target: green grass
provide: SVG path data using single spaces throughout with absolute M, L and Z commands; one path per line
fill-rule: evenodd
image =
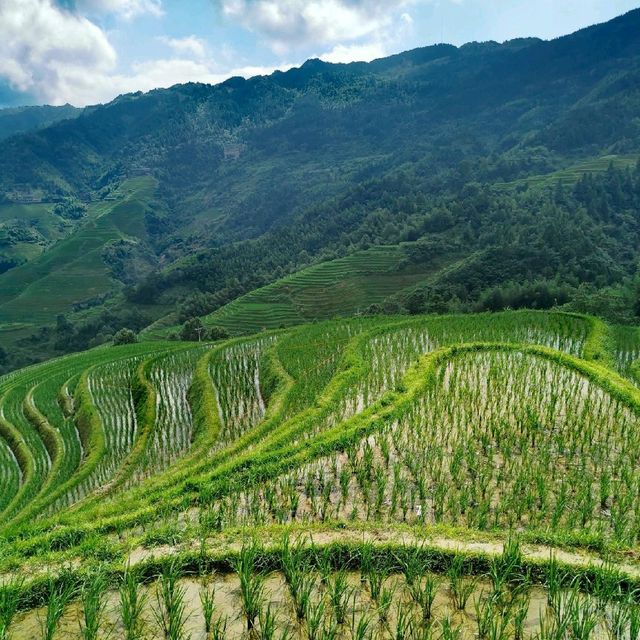
M 146 204 L 152 196 L 155 185 L 151 178 L 135 178 L 124 183 L 120 189 L 120 200 L 98 203 L 91 205 L 87 220 L 73 235 L 60 241 L 37 258 L 0 276 L 0 323 L 24 322 L 27 317 L 32 324 L 52 323 L 58 313 L 67 313 L 75 304 L 119 289 L 120 285 L 110 277 L 109 269 L 101 256 L 105 246 L 112 241 L 131 236 L 143 237 L 143 221 Z
M 314 265 L 243 296 L 226 305 L 203 319 L 205 324 L 225 327 L 234 335 L 255 333 L 262 330 L 290 326 L 314 320 L 321 320 L 360 313 L 372 304 L 382 302 L 387 298 L 426 279 L 442 266 L 443 258 L 427 263 L 408 265 L 406 261 L 408 255 L 405 245 L 378 246 L 338 259 Z M 165 335 L 169 330 L 161 322 L 150 330 L 150 334 Z
M 596 158 L 547 174 L 528 177 L 505 183 L 494 185 L 497 189 L 501 190 L 527 187 L 536 189 L 554 187 L 559 183 L 565 186 L 575 185 L 585 174 L 598 174 L 606 172 L 611 164 L 618 169 L 635 167 L 640 157 L 635 153 L 634 155 L 609 155 Z
M 36 231 L 36 237 L 31 241 L 18 242 L 14 244 L 0 246 L 0 251 L 10 257 L 29 261 L 37 257 L 50 246 L 71 233 L 76 226 L 72 223 L 64 221 L 52 212 L 54 203 L 41 203 L 37 204 L 0 204 L 0 238 L 5 228 L 9 228 L 22 224 L 27 224 L 30 229 Z

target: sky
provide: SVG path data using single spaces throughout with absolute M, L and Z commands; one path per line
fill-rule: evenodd
M 547 39 L 564 35 L 640 7 L 639 0 L 419 0 L 0 0 L 0 106 L 71 103 L 77 106 L 106 102 L 121 94 L 193 81 L 215 83 L 236 75 L 248 77 L 297 66 L 312 57 L 332 62 L 366 61 L 421 46 L 444 42 L 459 45 L 472 41 L 503 41 L 517 37 L 534 36 Z

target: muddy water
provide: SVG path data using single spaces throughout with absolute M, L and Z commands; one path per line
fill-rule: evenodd
M 200 598 L 202 586 L 215 586 L 215 608 L 214 620 L 225 617 L 227 623 L 225 639 L 248 639 L 239 590 L 239 581 L 235 575 L 217 575 L 203 578 L 188 578 L 180 581 L 180 586 L 185 590 L 186 610 L 185 640 L 207 640 Z M 387 578 L 384 587 L 394 589 L 394 597 L 386 622 L 380 622 L 377 605 L 371 599 L 367 586 L 361 582 L 360 573 L 348 573 L 348 581 L 353 593 L 345 624 L 340 626 L 337 638 L 350 640 L 360 619 L 364 617 L 370 621 L 367 638 L 391 639 L 395 637 L 399 611 L 410 613 L 418 621 L 420 612 L 410 598 L 403 575 L 393 575 Z M 444 619 L 449 619 L 453 626 L 459 628 L 462 640 L 476 640 L 478 633 L 474 603 L 485 598 L 492 588 L 488 582 L 478 580 L 464 612 L 457 610 L 453 604 L 447 579 L 439 576 L 439 586 L 434 607 L 434 638 L 440 638 L 440 625 Z M 306 626 L 297 623 L 290 594 L 283 576 L 277 572 L 266 575 L 264 608 L 270 605 L 277 618 L 277 630 L 274 638 L 278 640 L 286 629 L 295 640 L 308 638 Z M 47 609 L 41 608 L 17 615 L 8 637 L 12 640 L 38 640 L 43 637 L 41 626 Z M 530 600 L 524 626 L 524 638 L 532 638 L 540 629 L 541 618 L 549 613 L 545 591 L 537 587 L 529 589 L 528 596 Z M 112 591 L 105 594 L 106 606 L 100 638 L 105 640 L 125 638 L 124 630 L 119 611 L 120 606 L 118 592 Z M 74 602 L 67 607 L 59 625 L 55 639 L 82 639 L 80 621 L 82 612 L 80 603 Z M 155 621 L 154 610 L 158 608 L 156 584 L 140 587 L 147 599 L 144 614 L 145 639 L 162 638 L 161 630 Z M 326 608 L 326 622 L 330 623 L 332 610 L 326 590 L 318 577 L 312 599 L 315 604 L 324 598 Z M 597 640 L 608 638 L 603 620 L 600 620 L 591 637 Z

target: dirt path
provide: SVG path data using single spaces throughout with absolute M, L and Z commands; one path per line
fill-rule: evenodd
M 379 545 L 420 545 L 440 551 L 459 551 L 463 553 L 491 556 L 496 556 L 502 553 L 504 541 L 495 539 L 463 537 L 458 538 L 439 535 L 428 535 L 428 530 L 422 535 L 418 535 L 416 531 L 390 527 L 382 527 L 366 529 L 348 526 L 342 529 L 314 527 L 306 529 L 300 528 L 291 529 L 292 540 L 299 536 L 314 544 L 322 547 L 337 543 L 354 545 L 364 541 Z M 570 551 L 546 545 L 520 544 L 524 560 L 544 564 L 553 555 L 562 564 L 575 568 L 602 565 L 606 562 L 600 555 L 581 550 Z M 159 559 L 185 551 L 199 551 L 200 541 L 188 545 L 175 547 L 165 546 L 148 549 L 140 547 L 133 550 L 128 558 L 131 565 Z M 242 547 L 242 534 L 235 532 L 206 539 L 206 553 L 213 557 L 223 557 L 236 554 Z M 271 527 L 267 529 L 255 529 L 250 532 L 266 549 L 278 548 L 285 528 Z M 640 558 L 635 558 L 629 561 L 608 563 L 621 573 L 633 578 L 640 578 Z

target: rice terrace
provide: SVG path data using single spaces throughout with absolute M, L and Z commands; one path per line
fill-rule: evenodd
M 353 0 L 0 0 L 0 640 L 640 640 L 640 0 Z
M 341 319 L 211 343 L 152 342 L 104 348 L 65 357 L 9 374 L 0 379 L 2 450 L 0 635 L 7 637 L 221 638 L 255 634 L 258 638 L 588 638 L 637 638 L 640 630 L 638 539 L 640 535 L 640 399 L 634 365 L 640 336 L 579 314 L 525 311 L 496 314 Z

